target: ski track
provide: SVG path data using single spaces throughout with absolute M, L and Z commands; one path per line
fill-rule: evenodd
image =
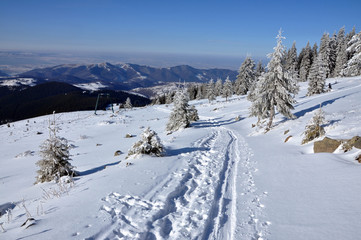
M 111 219 L 111 225 L 102 230 L 97 234 L 86 239 L 220 239 L 265 239 L 269 234 L 268 227 L 271 223 L 265 220 L 264 211 L 265 205 L 261 203 L 262 199 L 268 195 L 267 191 L 259 194 L 254 179 L 254 173 L 258 171 L 252 158 L 252 154 L 243 137 L 232 131 L 223 127 L 217 126 L 216 122 L 210 121 L 215 126 L 211 128 L 212 132 L 207 136 L 197 141 L 192 145 L 200 150 L 181 154 L 181 158 L 186 158 L 188 167 L 170 174 L 163 182 L 148 193 L 142 198 L 136 196 L 124 195 L 114 192 L 102 199 L 104 203 L 100 213 Z

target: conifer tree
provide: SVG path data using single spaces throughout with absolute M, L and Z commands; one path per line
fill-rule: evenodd
M 331 38 L 330 37 L 329 46 L 330 50 L 329 61 L 329 66 L 330 72 L 329 76 L 332 77 L 334 76 L 334 69 L 336 64 L 337 52 L 337 36 L 335 32 Z
M 301 62 L 299 74 L 300 81 L 304 82 L 308 80 L 307 79 L 311 65 L 311 61 L 312 55 L 311 49 L 309 43 L 309 41 L 304 49 L 303 57 Z
M 265 72 L 265 69 L 262 63 L 262 61 L 258 61 L 258 62 L 255 69 L 255 80 L 258 81 L 258 79 L 262 74 L 263 73 Z M 253 83 L 252 85 L 254 85 Z
M 329 77 L 329 76 L 331 72 L 330 50 L 330 40 L 329 35 L 328 33 L 324 33 L 321 39 L 320 47 L 319 52 L 319 54 L 322 54 L 324 63 L 325 63 L 326 69 L 326 78 Z
M 198 99 L 203 99 L 203 95 L 202 86 L 201 84 L 199 85 L 198 86 L 197 90 L 196 99 L 200 100 Z
M 213 79 L 211 79 L 207 86 L 207 97 L 209 101 L 210 102 L 214 101 L 216 98 L 215 89 L 215 85 Z
M 245 61 L 244 61 L 240 67 L 239 72 L 239 73 L 235 82 L 235 91 L 237 95 L 243 95 L 247 94 L 248 91 L 252 82 L 254 81 L 255 73 L 254 67 L 255 67 L 254 61 L 249 57 L 246 57 Z
M 222 93 L 222 91 L 223 83 L 221 78 L 218 78 L 215 85 L 215 92 L 216 96 L 220 96 Z
M 354 35 L 350 41 L 349 40 L 347 51 L 348 53 L 352 53 L 352 57 L 347 63 L 346 67 L 343 71 L 343 75 L 348 76 L 357 76 L 361 75 L 361 32 L 358 32 L 360 33 Z
M 229 77 L 228 75 L 223 86 L 222 92 L 222 96 L 226 98 L 226 102 L 227 100 L 227 99 L 233 95 L 233 85 L 229 78 Z
M 124 105 L 124 108 L 129 109 L 131 109 L 132 108 L 132 104 L 130 99 L 128 96 Z
M 294 69 L 292 70 L 297 70 L 297 55 L 296 42 L 293 42 L 293 43 L 292 47 L 288 50 L 286 58 L 286 61 L 285 70 L 289 70 Z
M 164 155 L 164 147 L 161 142 L 156 132 L 152 130 L 148 127 L 149 128 L 145 129 L 141 136 L 141 140 L 135 143 L 128 152 L 128 156 L 125 158 L 128 158 L 133 155 L 137 155 L 144 154 L 160 157 Z
M 270 54 L 269 53 L 270 61 L 267 66 L 268 72 L 262 75 L 259 80 L 257 86 L 257 100 L 252 103 L 251 108 L 251 116 L 255 116 L 260 118 L 269 117 L 268 128 L 271 128 L 273 120 L 275 116 L 275 107 L 279 112 L 280 113 L 288 118 L 294 118 L 294 115 L 291 113 L 292 105 L 295 101 L 290 92 L 291 87 L 289 83 L 293 81 L 292 79 L 289 79 L 289 75 L 285 73 L 284 68 L 282 64 L 282 60 L 284 53 L 284 47 L 281 40 L 285 38 L 282 36 L 282 32 L 280 29 L 277 39 L 277 44 L 274 48 L 274 52 Z
M 182 128 L 186 128 L 190 126 L 190 122 L 198 120 L 198 114 L 195 108 L 189 106 L 188 101 L 189 100 L 187 95 L 184 90 L 178 90 L 175 95 L 174 98 L 173 104 L 174 104 L 173 110 L 170 115 L 166 128 L 167 131 L 176 131 Z
M 342 40 L 344 41 L 340 41 L 338 45 L 337 53 L 336 62 L 334 73 L 335 78 L 336 77 L 338 77 L 342 76 L 341 72 L 342 72 L 346 65 L 347 61 L 347 50 L 346 52 L 347 45 L 345 41 L 345 39 Z
M 315 94 L 319 94 L 324 92 L 325 83 L 326 77 L 326 65 L 324 61 L 324 59 L 321 53 L 320 53 L 314 62 L 311 68 L 310 73 L 308 79 L 308 85 L 309 83 L 308 91 L 307 95 L 310 96 Z
M 317 43 L 314 43 L 312 50 L 312 64 L 314 60 L 316 60 L 318 53 L 318 48 Z
M 70 163 L 69 145 L 67 139 L 57 136 L 56 133 L 58 129 L 55 122 L 55 113 L 54 115 L 54 119 L 51 124 L 49 120 L 49 138 L 44 141 L 40 147 L 41 149 L 40 154 L 42 158 L 36 164 L 40 168 L 37 172 L 36 183 L 48 182 L 53 180 L 58 181 L 61 177 L 66 176 L 74 177 L 78 174 L 72 169 L 74 168 Z

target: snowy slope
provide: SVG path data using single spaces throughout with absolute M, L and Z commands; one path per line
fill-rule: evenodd
M 251 128 L 256 118 L 248 118 L 249 103 L 244 97 L 234 96 L 228 103 L 222 97 L 210 105 L 207 100 L 190 102 L 198 109 L 200 120 L 187 129 L 166 135 L 165 128 L 172 106 L 158 105 L 115 113 L 105 111 L 95 115 L 91 112 L 75 112 L 56 115 L 58 125 L 61 129 L 59 135 L 68 139 L 73 146 L 71 150 L 73 164 L 81 174 L 72 184 L 47 183 L 34 185 L 36 175 L 39 146 L 47 137 L 49 116 L 45 116 L 0 126 L 0 153 L 0 206 L 2 229 L 0 239 L 357 239 L 361 233 L 359 220 L 361 215 L 361 166 L 354 159 L 361 150 L 354 149 L 346 154 L 341 152 L 313 154 L 313 143 L 301 145 L 302 131 L 321 103 L 328 122 L 325 135 L 336 138 L 350 138 L 361 133 L 361 77 L 342 79 L 328 79 L 333 85 L 333 91 L 310 97 L 305 97 L 307 86 L 302 84 L 293 113 L 298 117 L 294 120 L 286 120 L 280 115 L 276 116 L 274 128 L 265 135 L 262 129 Z M 160 158 L 145 156 L 135 159 L 125 159 L 127 151 L 134 142 L 138 141 L 141 133 L 148 126 L 157 132 L 167 150 L 166 156 Z M 33 216 L 35 225 L 20 226 L 27 220 L 28 215 Z M 124 153 L 119 156 L 113 156 L 118 149 Z M 124 138 L 127 133 L 133 134 L 135 138 Z M 293 135 L 288 142 L 283 142 L 288 135 Z M 126 162 L 132 163 L 128 168 Z

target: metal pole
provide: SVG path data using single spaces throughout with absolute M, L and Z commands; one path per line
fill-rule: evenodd
M 97 115 L 96 113 L 99 99 L 101 94 L 98 94 L 98 95 L 96 103 L 95 110 L 94 114 Z

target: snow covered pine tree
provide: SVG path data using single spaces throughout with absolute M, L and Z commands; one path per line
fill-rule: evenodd
M 174 98 L 173 104 L 174 104 L 173 110 L 170 115 L 169 120 L 166 127 L 166 130 L 172 132 L 172 131 L 176 131 L 182 128 L 186 128 L 189 127 L 191 121 L 195 121 L 199 119 L 197 110 L 193 107 L 190 107 L 188 103 L 188 97 L 185 91 L 181 90 L 178 90 L 175 95 Z
M 35 164 L 41 168 L 37 172 L 36 183 L 48 182 L 54 180 L 58 181 L 62 176 L 75 176 L 78 174 L 72 169 L 74 168 L 69 162 L 70 158 L 69 151 L 69 145 L 66 139 L 57 136 L 56 133 L 57 129 L 55 123 L 55 118 L 53 122 L 53 127 L 49 126 L 49 136 L 40 147 L 41 149 L 40 154 L 42 158 Z
M 256 87 L 257 99 L 252 104 L 250 111 L 250 116 L 254 116 L 261 118 L 269 117 L 268 129 L 270 129 L 272 125 L 273 119 L 275 116 L 275 108 L 277 108 L 278 112 L 288 118 L 294 118 L 294 116 L 291 112 L 293 106 L 292 104 L 296 102 L 291 94 L 295 92 L 295 88 L 294 79 L 290 78 L 290 74 L 284 71 L 282 61 L 284 53 L 284 48 L 282 44 L 282 32 L 280 29 L 277 39 L 277 43 L 273 53 L 268 55 L 271 59 L 267 66 L 268 71 L 260 77 Z
M 128 96 L 124 105 L 124 108 L 127 109 L 131 109 L 133 107 L 131 101 L 129 97 Z
M 164 148 L 156 132 L 152 130 L 148 127 L 149 128 L 145 129 L 141 136 L 141 140 L 135 143 L 130 150 L 129 149 L 128 156 L 125 158 L 128 158 L 133 155 L 137 155 L 144 154 L 153 155 L 158 157 L 163 156 L 164 152 Z

